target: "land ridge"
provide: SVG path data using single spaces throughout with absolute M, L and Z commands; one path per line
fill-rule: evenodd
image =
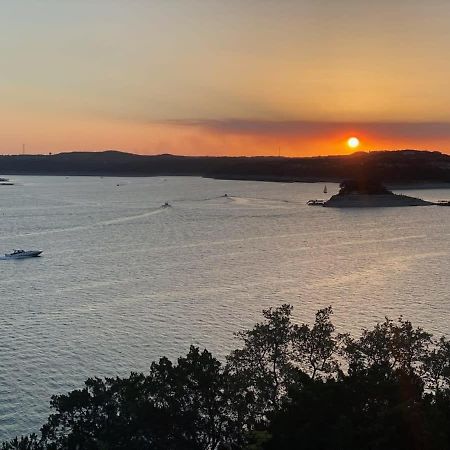
M 116 151 L 62 153 L 50 155 L 0 155 L 0 174 L 17 175 L 67 175 L 118 176 L 197 176 L 220 179 L 288 182 L 338 182 L 347 178 L 371 177 L 380 179 L 389 184 L 450 183 L 450 156 L 436 151 L 400 150 L 388 151 L 359 152 L 350 155 L 334 156 L 298 157 L 292 158 L 267 156 L 239 157 L 225 156 L 181 156 L 168 154 L 154 155 L 140 155 Z

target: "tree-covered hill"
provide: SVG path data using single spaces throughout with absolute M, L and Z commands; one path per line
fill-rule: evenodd
M 175 175 L 211 177 L 216 178 L 273 181 L 333 181 L 338 182 L 344 179 L 363 177 L 376 178 L 388 183 L 445 182 L 450 182 L 450 156 L 437 152 L 404 150 L 402 151 L 383 151 L 340 156 L 293 158 L 263 157 L 194 157 L 167 155 L 145 156 L 113 151 L 99 152 L 83 152 L 63 153 L 52 155 L 20 155 L 0 156 L 0 174 L 54 175 L 167 176 Z

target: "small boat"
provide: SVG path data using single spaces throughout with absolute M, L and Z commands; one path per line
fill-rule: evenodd
M 166 202 L 160 207 L 165 208 L 170 207 L 172 206 L 168 203 L 170 202 Z
M 0 185 L 7 186 L 12 186 L 15 184 L 7 178 L 0 178 Z
M 33 257 L 38 257 L 42 252 L 43 251 L 34 250 L 30 250 L 15 249 L 12 253 L 6 254 L 5 253 L 5 258 L 15 259 L 19 259 Z
M 314 200 L 309 200 L 307 203 L 307 205 L 312 206 L 324 206 L 325 204 L 325 200 L 320 200 L 316 199 Z
M 325 184 L 324 188 L 323 193 L 327 193 L 327 187 Z

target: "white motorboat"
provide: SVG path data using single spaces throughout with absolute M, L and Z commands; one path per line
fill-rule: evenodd
M 18 259 L 34 257 L 38 257 L 42 252 L 43 251 L 35 250 L 28 250 L 16 249 L 11 252 L 13 253 L 5 254 L 5 258 L 12 259 Z

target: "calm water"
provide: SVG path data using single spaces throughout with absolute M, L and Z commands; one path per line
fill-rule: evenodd
M 335 321 L 341 331 L 357 332 L 387 315 L 395 317 L 401 314 L 436 334 L 450 334 L 449 256 L 450 208 L 431 207 L 341 210 L 305 206 L 306 199 L 323 197 L 323 184 L 288 184 L 222 181 L 194 178 L 151 178 L 15 177 L 16 187 L 0 187 L 0 253 L 16 248 L 36 248 L 45 250 L 42 258 L 18 261 L 0 261 L 0 440 L 38 429 L 48 414 L 49 396 L 79 387 L 88 376 L 126 375 L 131 371 L 146 371 L 151 361 L 163 355 L 175 357 L 186 351 L 191 343 L 206 347 L 221 357 L 236 345 L 232 333 L 261 319 L 261 309 L 287 302 L 295 305 L 295 320 L 311 321 L 317 309 L 332 304 L 335 310 Z M 450 199 L 450 190 L 408 191 L 425 199 Z M 173 208 L 159 208 L 167 200 Z M 338 186 L 328 185 L 330 195 Z

